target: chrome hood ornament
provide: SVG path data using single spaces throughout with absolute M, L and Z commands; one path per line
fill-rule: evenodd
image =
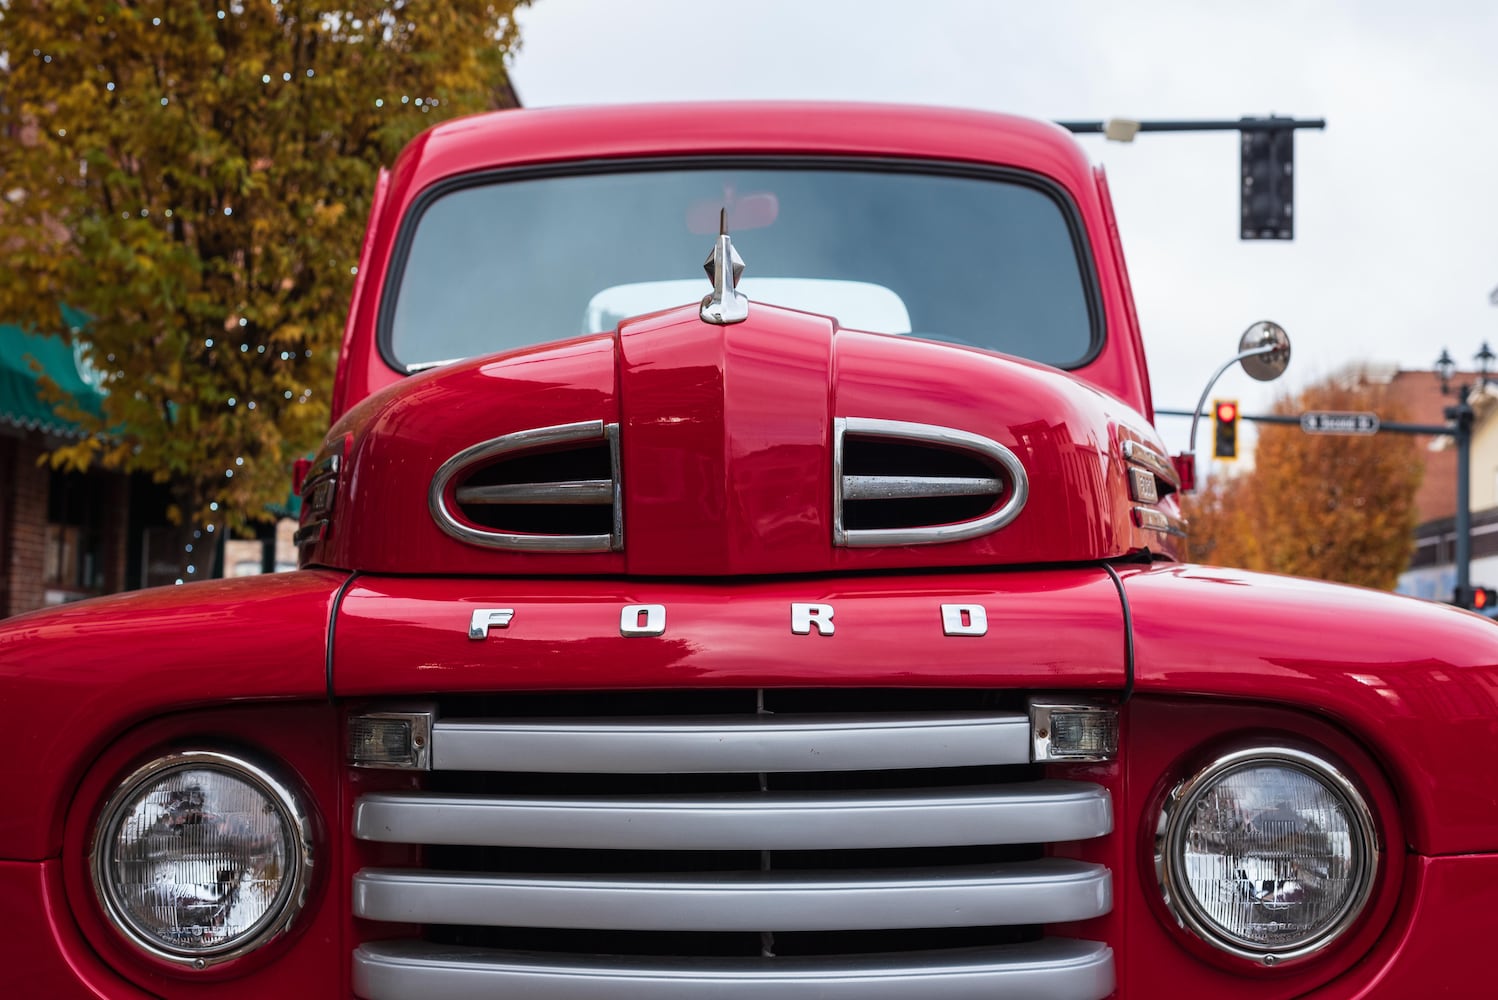
M 720 232 L 712 250 L 704 264 L 704 269 L 715 290 L 701 301 L 700 316 L 703 322 L 718 325 L 726 325 L 744 322 L 748 317 L 749 299 L 736 289 L 745 266 L 726 231 L 726 207 L 720 213 Z

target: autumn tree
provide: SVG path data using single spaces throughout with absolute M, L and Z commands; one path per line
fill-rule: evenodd
M 1255 528 L 1251 521 L 1254 514 L 1250 504 L 1251 476 L 1218 473 L 1212 476 L 1194 493 L 1183 498 L 1183 510 L 1189 519 L 1188 553 L 1191 560 L 1203 563 L 1244 568 L 1259 564 Z
M 277 0 L 91 2 L 87 0 L 14 0 L 0 8 L 0 117 L 11 140 L 0 144 L 0 317 L 47 332 L 71 327 L 109 391 L 102 418 L 72 412 L 93 434 L 53 454 L 57 464 L 147 471 L 181 486 L 181 510 L 188 519 L 238 527 L 287 495 L 290 462 L 315 444 L 327 424 L 330 381 L 377 171 L 416 133 L 441 118 L 509 104 L 504 59 L 517 40 L 513 9 L 526 0 L 352 0 L 328 5 Z
M 1198 495 L 1188 498 L 1186 513 L 1191 519 L 1191 558 L 1225 565 L 1305 576 L 1391 590 L 1411 557 L 1418 514 L 1414 501 L 1423 470 L 1415 438 L 1403 434 L 1345 435 L 1306 434 L 1298 426 L 1261 424 L 1252 469 L 1236 476 L 1219 476 Z M 1308 411 L 1371 411 L 1388 421 L 1399 419 L 1383 386 L 1339 378 L 1313 386 L 1292 398 L 1282 398 L 1273 408 L 1276 414 L 1293 416 Z

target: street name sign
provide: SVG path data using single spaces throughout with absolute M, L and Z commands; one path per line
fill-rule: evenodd
M 1315 434 L 1368 435 L 1376 433 L 1380 425 L 1379 416 L 1369 412 L 1322 411 L 1304 412 L 1300 417 L 1300 424 L 1303 432 Z

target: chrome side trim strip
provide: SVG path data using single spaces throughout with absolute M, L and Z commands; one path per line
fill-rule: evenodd
M 947 543 L 979 537 L 1002 528 L 1018 516 L 1027 501 L 1029 488 L 1027 473 L 1017 456 L 1005 446 L 979 435 L 947 427 L 861 417 L 846 417 L 834 419 L 833 464 L 833 545 L 847 547 L 866 547 Z M 849 529 L 844 526 L 844 501 L 861 499 L 850 495 L 848 478 L 844 474 L 844 439 L 848 434 L 913 442 L 981 455 L 1000 467 L 1010 480 L 1010 496 L 999 508 L 972 520 L 955 523 L 903 528 L 871 529 Z M 854 483 L 855 492 L 862 487 Z
M 602 552 L 623 550 L 622 499 L 617 425 L 595 420 L 518 432 L 478 443 L 449 458 L 435 473 L 429 491 L 429 512 L 443 533 L 466 543 L 509 551 L 563 552 Z M 494 459 L 506 454 L 559 445 L 588 443 L 605 440 L 610 446 L 612 474 L 611 494 L 614 511 L 612 530 L 609 534 L 572 535 L 528 534 L 478 528 L 459 520 L 448 507 L 446 500 L 448 486 L 454 477 L 474 464 Z M 565 502 L 554 500 L 531 500 L 522 502 L 539 503 Z M 481 502 L 502 502 L 490 499 Z
M 354 915 L 367 919 L 409 923 L 626 930 L 733 932 L 864 930 L 1036 924 L 1097 918 L 1111 909 L 1111 880 L 1107 867 L 1059 858 L 985 867 L 854 873 L 725 872 L 713 875 L 555 876 L 513 876 L 366 868 L 354 877 Z
M 364 794 L 355 804 L 353 832 L 359 839 L 397 843 L 600 849 L 745 850 L 863 849 L 1052 842 L 1090 839 L 1112 831 L 1111 799 L 1106 789 L 1091 783 L 1048 780 L 1009 785 L 900 792 L 824 794 L 776 793 L 556 799 L 405 792 Z
M 1002 491 L 1002 482 L 997 478 L 866 476 L 843 476 L 843 500 L 917 499 L 994 494 Z
M 613 503 L 615 485 L 609 480 L 580 480 L 545 483 L 511 484 L 460 488 L 454 493 L 458 502 L 472 504 L 535 504 L 602 505 Z
M 1168 484 L 1178 491 L 1181 487 L 1181 480 L 1172 463 L 1162 454 L 1136 441 L 1126 439 L 1123 443 L 1123 453 L 1126 461 L 1150 471 L 1160 480 Z
M 330 482 L 336 482 L 341 466 L 342 452 L 335 452 L 329 454 L 309 468 L 303 480 L 299 496 L 305 498 L 309 497 L 317 486 Z
M 899 716 L 769 715 L 729 721 L 722 717 L 601 720 L 593 719 L 441 719 L 435 724 L 432 765 L 437 770 L 510 771 L 553 773 L 737 773 L 898 769 L 1019 764 L 1030 763 L 1030 724 L 1025 714 L 930 714 Z
M 331 521 L 325 518 L 308 522 L 297 529 L 293 535 L 293 544 L 300 546 L 310 542 L 323 540 L 327 535 Z
M 411 942 L 374 942 L 361 945 L 354 953 L 353 990 L 365 1000 L 407 1000 L 440 997 L 444 1000 L 486 1000 L 498 996 L 524 997 L 528 1000 L 912 1000 L 989 1000 L 1001 996 L 1043 997 L 1047 1000 L 1102 1000 L 1115 990 L 1113 955 L 1106 943 L 1047 938 L 1033 943 L 979 949 L 825 957 L 724 959 L 598 957 L 558 959 L 531 953 L 504 952 Z
M 345 461 L 349 438 L 346 434 L 331 452 L 309 467 L 302 482 L 298 495 L 302 501 L 300 524 L 293 536 L 293 544 L 300 546 L 325 540 L 331 531 L 333 510 L 337 499 L 340 473 Z
M 1188 525 L 1184 520 L 1174 517 L 1154 508 L 1134 506 L 1132 510 L 1133 521 L 1136 527 L 1179 537 L 1186 537 L 1188 533 Z

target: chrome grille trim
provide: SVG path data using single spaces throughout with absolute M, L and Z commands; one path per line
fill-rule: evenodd
M 1096 783 L 1051 778 L 1032 761 L 1024 693 L 797 690 L 508 695 L 449 701 L 466 715 L 436 719 L 430 736 L 434 767 L 420 776 L 426 790 L 385 788 L 355 798 L 351 828 L 370 864 L 351 875 L 352 914 L 405 939 L 367 942 L 354 953 L 355 993 L 370 998 L 516 996 L 534 1000 L 699 1000 L 1050 997 L 1105 998 L 1114 990 L 1113 955 L 1106 944 L 1053 937 L 1111 913 L 1113 881 L 1107 865 L 1074 860 L 1075 844 L 1113 832 L 1111 793 Z M 388 852 L 381 844 L 410 845 L 412 852 Z
M 356 801 L 353 834 L 363 840 L 420 844 L 603 849 L 764 850 L 878 849 L 1087 840 L 1112 832 L 1111 798 L 1102 786 L 1081 782 L 1045 780 L 1000 786 L 871 793 L 776 793 L 574 798 L 500 797 L 411 792 L 366 794 Z
M 918 476 L 901 477 L 881 476 L 845 475 L 843 481 L 843 500 L 912 499 L 993 494 L 1001 491 L 1004 484 L 997 478 L 977 478 Z
M 452 456 L 435 472 L 428 493 L 429 512 L 442 532 L 469 544 L 510 551 L 599 553 L 623 550 L 622 496 L 618 425 L 596 420 L 523 431 L 480 442 Z M 492 461 L 505 456 L 571 444 L 582 445 L 604 441 L 609 445 L 612 481 L 589 480 L 479 487 L 455 491 L 454 501 L 490 504 L 612 504 L 612 528 L 608 534 L 552 534 L 511 532 L 472 525 L 454 515 L 447 502 L 447 489 L 453 479 L 478 464 Z M 597 484 L 608 482 L 608 497 L 604 501 L 594 499 Z M 567 495 L 570 499 L 543 498 L 547 491 Z M 520 490 L 520 499 L 500 498 L 510 490 Z M 457 493 L 478 499 L 465 499 Z
M 925 953 L 726 960 L 580 957 L 562 962 L 527 953 L 493 952 L 415 942 L 365 943 L 354 952 L 353 989 L 364 1000 L 430 1000 L 485 1000 L 497 996 L 523 997 L 527 1000 L 912 1000 L 990 1000 L 1001 995 L 1063 1000 L 1102 1000 L 1115 990 L 1113 954 L 1106 944 L 1065 939 L 1049 939 L 1026 944 Z
M 435 724 L 432 740 L 432 766 L 439 770 L 500 770 L 545 773 L 738 773 L 900 769 L 1021 764 L 1030 764 L 1029 719 L 1024 713 L 928 713 L 896 716 L 768 715 L 735 720 L 722 717 L 598 719 L 442 719 Z
M 866 547 L 948 543 L 980 537 L 1006 526 L 1020 514 L 1028 498 L 1028 476 L 1018 457 L 1008 448 L 985 437 L 953 428 L 872 418 L 847 417 L 834 419 L 833 464 L 833 545 L 845 547 Z M 861 475 L 852 477 L 844 473 L 845 442 L 848 435 L 912 443 L 977 456 L 1000 468 L 1009 480 L 1010 495 L 1004 503 L 980 517 L 959 522 L 903 527 L 847 529 L 844 504 L 873 499 L 933 499 L 957 496 L 971 496 L 1000 490 L 980 488 L 1001 482 L 993 477 L 934 477 Z M 963 479 L 968 485 L 959 492 L 953 484 Z M 922 477 L 931 481 L 923 488 Z
M 1101 916 L 1111 909 L 1111 879 L 1104 866 L 1063 859 L 1046 859 L 993 866 L 902 871 L 802 873 L 738 872 L 706 876 L 675 874 L 608 876 L 507 877 L 498 875 L 380 869 L 362 870 L 354 879 L 354 916 L 393 922 L 692 932 L 825 931 L 1012 925 L 1080 920 Z
M 615 484 L 609 480 L 582 480 L 562 482 L 514 484 L 460 488 L 454 493 L 458 502 L 468 504 L 537 504 L 608 505 L 614 502 Z

